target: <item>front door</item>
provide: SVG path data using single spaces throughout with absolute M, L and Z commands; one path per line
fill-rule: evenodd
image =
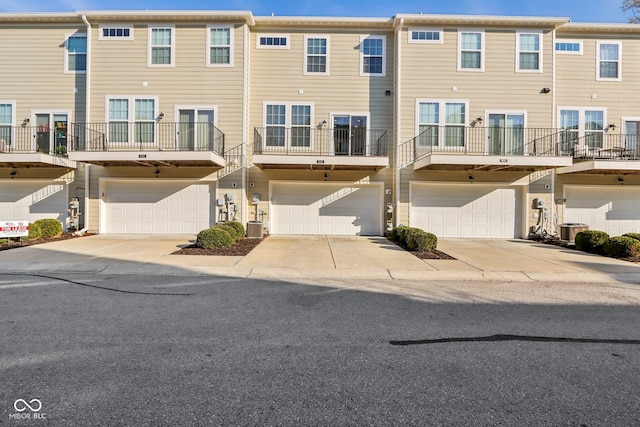
M 499 114 L 489 114 L 489 126 L 488 130 L 489 148 L 489 154 L 496 155 L 524 155 L 524 114 Z
M 333 117 L 333 125 L 334 151 L 336 155 L 357 155 L 362 156 L 366 155 L 367 141 L 367 117 L 359 115 L 337 115 Z
M 37 113 L 35 116 L 35 137 L 36 151 L 48 154 L 61 156 L 67 154 L 67 141 L 68 115 L 64 113 Z
M 178 116 L 179 120 L 178 127 L 178 151 L 209 150 L 213 149 L 213 144 L 214 132 L 213 128 L 214 118 L 214 109 L 178 109 Z

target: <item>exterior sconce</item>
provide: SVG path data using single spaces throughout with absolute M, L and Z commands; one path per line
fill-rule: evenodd
M 610 123 L 608 126 L 608 130 L 615 131 L 616 127 L 615 123 Z
M 476 123 L 482 124 L 483 120 L 483 118 L 481 117 L 477 117 L 475 120 Z
M 165 114 L 164 112 L 160 112 L 158 115 L 158 119 L 161 120 L 164 118 Z
M 16 170 L 12 170 L 9 175 L 11 179 L 13 179 L 17 176 L 17 172 Z
M 328 175 L 326 172 L 324 175 L 324 181 L 327 181 L 328 179 Z
M 386 90 L 385 92 L 385 96 L 391 96 L 391 90 Z
M 472 184 L 474 181 L 474 176 L 472 175 L 468 175 L 468 181 Z
M 618 176 L 617 181 L 620 185 L 624 185 L 624 179 L 623 177 L 619 177 Z
M 30 122 L 30 118 L 26 117 L 23 119 L 23 123 L 28 124 Z
M 541 89 L 540 93 L 547 94 L 551 92 L 551 89 L 547 87 L 545 87 Z
M 156 179 L 157 178 L 158 178 L 160 174 L 160 170 L 158 169 L 157 169 L 154 174 Z

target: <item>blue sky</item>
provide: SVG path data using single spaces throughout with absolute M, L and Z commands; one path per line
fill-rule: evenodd
M 260 16 L 275 14 L 282 16 L 339 16 L 390 17 L 398 13 L 455 14 L 510 15 L 565 17 L 570 17 L 575 22 L 599 22 L 626 23 L 629 18 L 619 9 L 623 0 L 490 0 L 486 1 L 468 0 L 431 0 L 409 1 L 369 0 L 327 0 L 323 2 L 308 0 L 287 1 L 283 0 L 221 0 L 217 1 L 193 0 L 62 0 L 0 0 L 0 12 L 68 12 L 77 10 L 138 9 L 163 10 L 249 10 Z

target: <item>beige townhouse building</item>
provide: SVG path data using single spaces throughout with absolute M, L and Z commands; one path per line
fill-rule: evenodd
M 67 205 L 72 197 L 80 199 L 81 227 L 100 233 L 193 234 L 222 220 L 260 221 L 271 234 L 381 235 L 398 223 L 420 227 L 441 237 L 522 238 L 543 232 L 556 233 L 560 223 L 581 223 L 616 235 L 640 229 L 640 211 L 634 202 L 640 198 L 640 158 L 636 142 L 640 125 L 638 24 L 573 24 L 568 18 L 400 14 L 390 18 L 258 17 L 247 11 L 81 11 L 67 14 L 0 14 L 0 40 L 3 53 L 0 103 L 0 221 L 52 217 L 68 222 Z

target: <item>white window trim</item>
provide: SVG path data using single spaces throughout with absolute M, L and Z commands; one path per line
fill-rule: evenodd
M 206 26 L 206 67 L 217 68 L 223 67 L 224 68 L 229 68 L 234 67 L 234 29 L 233 25 L 217 25 L 211 24 Z M 222 28 L 229 29 L 229 64 L 211 64 L 211 44 L 210 29 Z
M 458 29 L 458 41 L 457 64 L 457 71 L 468 72 L 485 72 L 485 54 L 486 50 L 485 33 L 485 29 Z M 462 33 L 481 33 L 481 63 L 479 69 L 473 68 L 462 68 Z
M 114 24 L 110 25 L 100 25 L 98 28 L 98 40 L 134 40 L 134 29 L 133 25 L 127 24 Z M 103 35 L 103 29 L 109 29 L 111 28 L 116 28 L 129 29 L 130 35 L 128 36 L 117 36 L 111 37 Z
M 370 148 L 371 140 L 370 142 L 371 132 L 370 134 L 371 126 L 371 121 L 370 112 L 358 111 L 337 111 L 329 113 L 330 122 L 329 123 L 329 129 L 334 130 L 334 118 L 337 116 L 362 116 L 366 117 L 367 122 L 366 131 L 367 129 L 365 144 L 366 155 L 369 156 L 370 154 Z M 330 152 L 335 153 L 334 133 L 333 130 L 330 134 L 331 141 Z
M 128 143 L 135 147 L 135 144 L 141 144 L 135 142 L 133 131 L 134 126 L 130 124 L 136 123 L 135 116 L 135 100 L 137 99 L 154 100 L 154 137 L 154 141 L 146 144 L 153 145 L 157 144 L 158 132 L 157 126 L 158 122 L 158 115 L 160 111 L 159 100 L 159 96 L 149 95 L 107 95 L 105 98 L 105 108 L 104 112 L 105 116 L 105 122 L 107 126 L 106 131 L 107 138 L 109 138 L 109 125 L 110 121 L 109 112 L 109 101 L 112 99 L 128 99 L 128 116 L 127 120 L 129 133 L 128 136 Z
M 0 99 L 0 104 L 11 105 L 12 110 L 10 111 L 12 112 L 11 117 L 11 122 L 9 123 L 0 123 L 0 125 L 9 126 L 14 126 L 16 123 L 16 101 L 14 100 L 4 100 Z
M 616 41 L 612 40 L 610 41 L 600 40 L 596 42 L 596 81 L 622 81 L 622 41 Z M 618 77 L 614 78 L 602 77 L 600 75 L 600 48 L 601 44 L 608 44 L 612 45 L 614 44 L 618 45 Z
M 174 105 L 174 122 L 177 123 L 179 122 L 179 110 L 214 110 L 214 119 L 213 123 L 217 128 L 218 124 L 218 105 L 190 105 Z
M 68 41 L 70 37 L 83 37 L 87 40 L 87 34 L 82 32 L 77 32 L 75 33 L 66 33 L 65 36 L 64 47 L 65 51 L 64 62 L 64 74 L 86 74 L 86 70 L 69 70 L 69 60 Z M 85 51 L 85 55 L 87 64 L 89 60 L 88 51 L 88 43 L 87 46 L 87 51 Z
M 523 31 L 518 30 L 516 33 L 516 55 L 515 60 L 516 72 L 521 73 L 543 73 L 543 31 Z M 521 69 L 520 66 L 520 35 L 524 35 L 527 34 L 538 35 L 539 39 L 538 62 L 538 69 Z M 536 53 L 533 51 L 525 51 L 522 53 Z
M 289 34 L 278 34 L 272 33 L 274 34 L 256 34 L 256 49 L 290 49 L 290 45 L 291 43 Z M 285 38 L 286 40 L 286 46 L 262 45 L 260 43 L 260 37 Z
M 285 130 L 292 128 L 291 111 L 291 107 L 295 105 L 298 106 L 310 106 L 310 123 L 309 127 L 311 131 L 310 134 L 310 147 L 294 147 L 298 150 L 305 151 L 300 148 L 305 148 L 312 152 L 314 145 L 314 129 L 316 129 L 314 117 L 315 111 L 315 106 L 313 102 L 299 101 L 263 101 L 263 129 L 266 129 L 269 125 L 267 123 L 267 105 L 285 105 L 285 122 L 284 126 Z M 290 140 L 287 140 L 284 147 L 280 148 L 290 148 Z M 275 146 L 270 148 L 276 148 Z
M 606 127 L 608 126 L 607 115 L 607 107 L 582 107 L 566 106 L 562 106 L 557 108 L 557 123 L 558 129 L 562 129 L 562 122 L 561 111 L 570 110 L 578 111 L 579 116 L 578 133 L 578 138 L 584 138 L 586 130 L 585 127 L 585 111 L 601 111 L 603 114 L 603 133 L 606 134 Z
M 438 127 L 438 148 L 444 139 L 444 131 L 446 124 L 445 104 L 454 103 L 458 104 L 463 103 L 465 106 L 465 119 L 463 124 L 456 124 L 456 126 L 465 127 L 469 126 L 468 122 L 470 118 L 469 105 L 469 99 L 442 99 L 416 98 L 415 111 L 414 136 L 417 137 L 420 133 L 420 123 L 419 116 L 421 103 L 439 103 L 439 121 L 437 125 Z M 465 147 L 468 142 L 469 141 L 465 141 Z M 458 148 L 463 149 L 464 146 Z
M 582 40 L 560 39 L 556 39 L 554 42 L 554 47 L 553 47 L 556 54 L 567 55 L 579 55 L 579 56 L 583 55 L 583 42 Z M 568 51 L 556 50 L 556 43 L 578 44 L 579 46 L 579 50 L 578 52 L 572 51 Z
M 388 38 L 384 35 L 362 35 L 360 39 L 360 50 L 359 48 L 360 56 L 360 76 L 369 76 L 386 77 L 386 63 L 387 57 L 386 44 L 386 40 Z M 362 47 L 365 39 L 378 39 L 382 40 L 382 73 L 364 73 L 364 55 Z
M 176 34 L 175 25 L 150 25 L 148 28 L 148 38 L 147 45 L 148 61 L 147 63 L 148 67 L 159 68 L 170 68 L 175 67 L 175 54 Z M 152 64 L 152 33 L 154 29 L 171 29 L 171 49 L 170 64 Z
M 411 43 L 420 44 L 444 44 L 444 28 L 418 27 L 410 27 L 408 30 L 408 43 L 413 44 Z M 416 40 L 412 39 L 412 32 L 436 32 L 440 34 L 439 40 Z
M 305 35 L 304 38 L 303 75 L 330 75 L 330 35 Z M 307 69 L 307 60 L 308 56 L 307 41 L 310 38 L 317 38 L 322 39 L 323 37 L 326 41 L 326 72 L 309 72 Z M 319 56 L 318 54 L 313 56 Z

